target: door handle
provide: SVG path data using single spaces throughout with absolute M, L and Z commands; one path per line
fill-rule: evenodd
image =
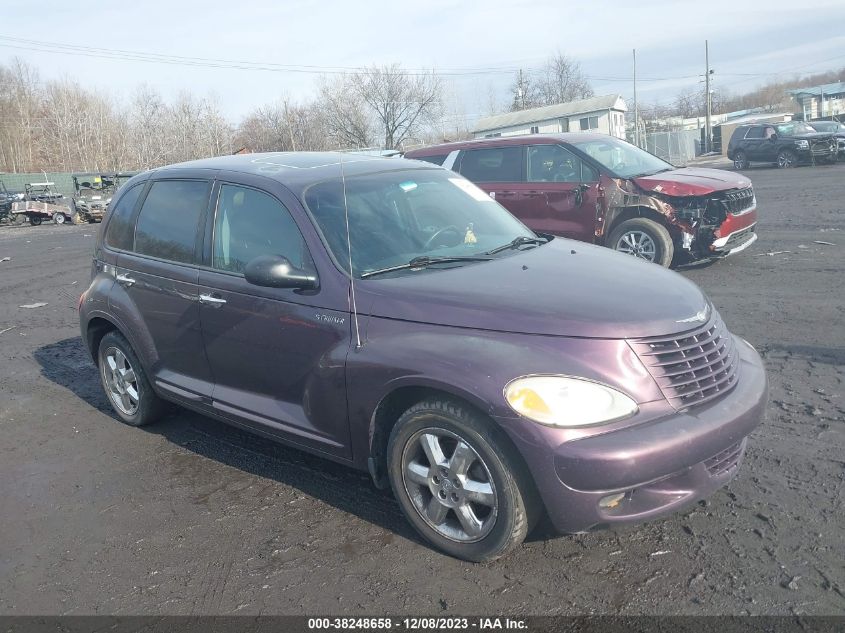
M 137 282 L 132 278 L 125 274 L 116 274 L 116 281 L 121 284 L 126 286 L 130 286 Z
M 200 294 L 199 299 L 200 303 L 208 305 L 215 307 L 219 307 L 227 303 L 227 300 L 217 297 L 215 297 L 209 294 Z

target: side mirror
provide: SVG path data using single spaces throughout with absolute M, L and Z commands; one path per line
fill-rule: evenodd
M 301 289 L 313 289 L 318 287 L 318 278 L 315 274 L 295 268 L 286 257 L 277 255 L 264 255 L 255 258 L 247 264 L 244 275 L 247 282 L 257 286 L 276 288 Z
M 772 133 L 770 137 L 769 138 L 770 141 L 774 141 L 777 140 L 778 136 L 777 133 Z

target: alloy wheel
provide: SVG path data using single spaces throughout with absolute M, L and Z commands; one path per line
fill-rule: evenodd
M 405 489 L 416 510 L 425 522 L 440 535 L 456 542 L 469 543 L 481 540 L 491 531 L 497 519 L 498 499 L 494 483 L 488 468 L 476 450 L 465 440 L 452 432 L 437 428 L 426 428 L 413 435 L 405 445 L 402 458 L 402 478 Z
M 656 246 L 654 240 L 645 232 L 636 230 L 627 232 L 620 237 L 615 246 L 615 250 L 643 259 L 650 262 L 654 262 L 656 255 Z
M 66 219 L 64 215 L 65 214 L 59 213 L 54 214 L 54 215 L 53 219 L 55 223 L 56 224 L 60 225 L 65 223 Z
M 128 416 L 134 415 L 138 410 L 140 400 L 137 377 L 129 361 L 123 352 L 115 347 L 108 347 L 104 355 L 104 361 L 102 365 L 102 372 L 107 389 L 106 390 L 114 405 L 123 413 Z
M 777 158 L 779 168 L 789 168 L 794 166 L 795 160 L 794 155 L 790 152 L 781 152 Z

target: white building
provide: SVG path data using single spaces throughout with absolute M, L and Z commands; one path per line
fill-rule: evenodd
M 787 90 L 800 106 L 805 120 L 809 121 L 814 119 L 845 115 L 845 82 L 838 82 L 829 84 L 797 89 Z
M 575 101 L 502 114 L 484 118 L 478 121 L 472 131 L 476 138 L 507 136 L 535 133 L 554 133 L 588 131 L 605 133 L 625 139 L 625 113 L 628 107 L 620 95 L 606 95 Z

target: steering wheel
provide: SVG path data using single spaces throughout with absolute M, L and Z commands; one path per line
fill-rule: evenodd
M 452 245 L 455 246 L 459 243 L 463 235 L 462 231 L 457 226 L 449 225 L 438 230 L 427 239 L 423 247 L 426 250 L 430 249 L 434 244 L 436 239 L 444 233 L 452 233 L 458 236 L 459 241 Z

